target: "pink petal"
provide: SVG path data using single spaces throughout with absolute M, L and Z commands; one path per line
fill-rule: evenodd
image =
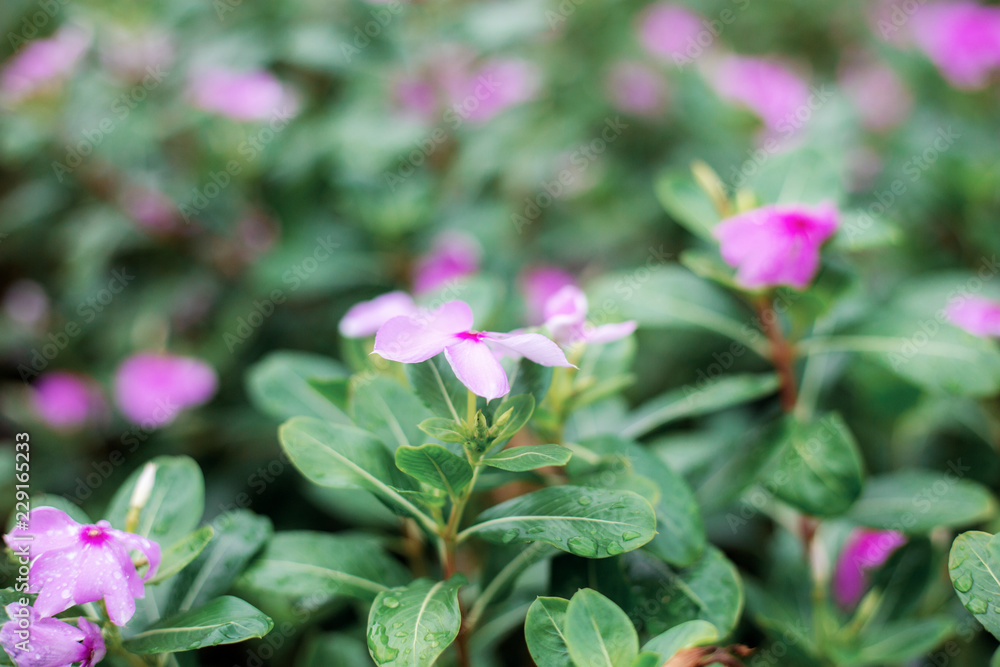
M 479 243 L 472 237 L 462 233 L 448 232 L 439 236 L 432 251 L 417 262 L 414 271 L 414 293 L 425 294 L 435 289 L 445 286 L 451 282 L 478 272 L 482 249 Z
M 620 323 L 615 323 L 598 326 L 585 331 L 584 336 L 586 342 L 598 344 L 613 342 L 625 338 L 633 333 L 637 327 L 637 321 L 628 321 Z
M 445 355 L 457 377 L 465 386 L 475 394 L 490 400 L 506 395 L 510 390 L 506 373 L 487 345 L 480 341 L 465 339 L 445 348 Z
M 130 357 L 118 369 L 115 376 L 115 398 L 119 408 L 127 418 L 136 423 L 156 427 L 163 426 L 173 421 L 182 410 L 207 402 L 215 393 L 217 388 L 217 377 L 212 367 L 198 359 L 162 354 L 141 353 Z
M 697 42 L 700 33 L 707 30 L 702 26 L 702 20 L 700 16 L 683 7 L 668 3 L 659 3 L 649 7 L 641 16 L 639 34 L 642 46 L 650 53 L 661 58 L 682 62 L 688 60 L 688 52 L 693 49 L 699 54 L 702 47 Z
M 771 59 L 734 56 L 728 56 L 712 77 L 712 83 L 721 97 L 746 107 L 758 116 L 768 128 L 781 131 L 784 123 L 793 119 L 796 112 L 808 104 L 811 93 L 806 82 L 784 63 Z
M 1000 337 L 1000 302 L 980 297 L 961 297 L 952 302 L 946 309 L 946 315 L 953 324 L 976 336 L 985 337 Z
M 87 630 L 80 629 L 54 618 L 45 618 L 36 609 L 14 602 L 5 608 L 10 619 L 26 619 L 30 636 L 28 640 L 31 649 L 24 652 L 16 646 L 25 639 L 18 635 L 18 622 L 14 620 L 4 623 L 0 631 L 0 643 L 19 667 L 67 667 L 72 663 L 89 659 L 92 651 L 85 643 L 91 638 Z M 100 638 L 101 657 L 103 657 L 104 643 Z M 92 640 L 97 647 L 96 640 Z
M 394 317 L 416 315 L 418 310 L 410 294 L 400 291 L 394 291 L 364 302 L 359 303 L 350 308 L 341 320 L 339 326 L 339 331 L 344 337 L 353 338 L 361 338 L 375 334 L 381 326 Z
M 32 403 L 35 410 L 43 420 L 55 429 L 71 429 L 79 427 L 92 420 L 99 419 L 105 411 L 105 405 L 99 389 L 93 381 L 83 376 L 65 372 L 52 372 L 41 376 L 32 388 Z
M 89 545 L 83 548 L 76 564 L 78 575 L 72 595 L 77 604 L 103 599 L 107 608 L 109 618 L 114 624 L 122 626 L 130 620 L 135 610 L 135 599 L 144 597 L 144 588 L 128 553 L 123 546 L 112 540 L 99 547 Z
M 77 624 L 84 634 L 83 644 L 89 655 L 80 667 L 92 667 L 100 662 L 106 654 L 106 647 L 100 627 L 84 618 L 81 617 L 77 619 Z
M 529 324 L 534 325 L 541 324 L 545 318 L 544 313 L 545 305 L 550 298 L 566 286 L 575 284 L 575 279 L 571 274 L 558 267 L 546 266 L 534 269 L 523 275 L 521 279 L 521 288 L 524 295 L 528 311 L 527 319 Z
M 852 606 L 860 600 L 867 588 L 867 578 L 868 572 L 881 566 L 892 554 L 897 549 L 907 541 L 904 535 L 894 531 L 878 531 L 861 529 L 854 532 L 845 545 L 837 562 L 833 583 L 835 597 L 840 604 L 846 607 Z
M 109 533 L 129 551 L 137 551 L 143 554 L 149 563 L 148 569 L 142 578 L 145 582 L 154 576 L 161 562 L 161 549 L 159 544 L 143 536 L 114 529 L 110 529 Z
M 981 88 L 987 84 L 990 73 L 1000 66 L 1000 10 L 973 2 L 940 2 L 923 7 L 914 15 L 912 30 L 915 41 L 953 86 L 968 89 Z
M 454 341 L 455 335 L 470 330 L 473 322 L 472 309 L 465 303 L 457 300 L 446 303 L 434 311 L 415 317 L 397 317 L 390 320 L 381 327 L 376 335 L 374 352 L 387 359 L 404 363 L 419 363 L 439 354 Z
M 553 341 L 540 334 L 534 333 L 508 334 L 491 332 L 487 332 L 485 339 L 492 346 L 496 347 L 505 352 L 510 351 L 541 365 L 549 366 L 573 367 L 566 358 L 562 349 Z
M 586 318 L 588 310 L 588 301 L 584 292 L 578 287 L 574 285 L 569 285 L 562 288 L 547 301 L 544 308 L 546 323 L 555 319 L 563 320 L 574 323 L 582 322 Z
M 6 543 L 13 549 L 24 545 L 26 541 L 20 538 L 30 537 L 30 553 L 32 557 L 36 558 L 50 551 L 57 550 L 76 545 L 78 541 L 78 535 L 83 526 L 72 519 L 63 511 L 50 507 L 40 507 L 30 511 L 28 519 L 29 529 L 25 530 L 16 528 L 5 536 Z
M 196 107 L 241 121 L 265 120 L 271 118 L 285 118 L 294 115 L 298 109 L 298 101 L 273 74 L 265 70 L 237 71 L 220 68 L 198 73 L 192 81 L 189 93 Z

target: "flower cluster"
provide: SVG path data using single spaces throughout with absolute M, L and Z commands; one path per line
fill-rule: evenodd
M 85 618 L 78 618 L 75 626 L 53 617 L 75 606 L 102 601 L 109 620 L 120 627 L 132 618 L 136 608 L 135 599 L 145 597 L 144 585 L 157 571 L 161 558 L 160 545 L 144 537 L 113 528 L 106 520 L 91 524 L 79 524 L 58 508 L 42 507 L 29 512 L 28 528 L 18 527 L 5 536 L 6 543 L 17 553 L 22 553 L 27 545 L 31 560 L 26 592 L 38 594 L 32 606 L 26 605 L 27 597 L 7 607 L 9 621 L 0 628 L 0 642 L 19 667 L 64 667 L 80 661 L 86 667 L 96 664 L 105 655 L 105 645 L 99 628 Z M 133 554 L 146 572 L 140 576 Z

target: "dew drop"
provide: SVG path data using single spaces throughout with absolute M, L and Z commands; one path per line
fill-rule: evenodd
M 575 536 L 568 539 L 567 546 L 572 553 L 579 556 L 591 558 L 596 556 L 598 552 L 598 546 L 596 541 L 590 537 L 582 536 Z
M 620 554 L 624 552 L 624 546 L 615 542 L 611 542 L 606 545 L 606 549 L 608 553 L 613 556 Z
M 580 496 L 582 497 L 578 498 L 578 503 L 583 506 L 586 506 L 591 504 L 592 500 L 589 496 Z
M 978 598 L 970 598 L 966 605 L 965 605 L 968 610 L 974 614 L 982 614 L 986 612 L 988 607 L 986 602 Z
M 502 535 L 501 539 L 504 544 L 508 544 L 518 538 L 519 534 L 519 530 L 515 529 L 510 529 Z
M 627 531 L 622 534 L 622 539 L 626 541 L 630 541 L 638 538 L 642 535 L 636 531 Z
M 545 528 L 541 526 L 536 526 L 526 530 L 527 534 L 537 534 L 545 532 Z
M 965 592 L 969 591 L 972 587 L 973 583 L 972 576 L 965 574 L 954 580 L 954 586 L 957 590 L 961 592 Z
M 383 601 L 384 606 L 392 609 L 397 608 L 400 604 L 398 599 L 393 597 L 386 597 Z

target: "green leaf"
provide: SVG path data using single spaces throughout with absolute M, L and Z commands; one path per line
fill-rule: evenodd
M 472 468 L 466 459 L 455 454 L 439 445 L 426 444 L 419 447 L 400 446 L 396 451 L 395 463 L 400 470 L 412 476 L 422 483 L 445 492 L 453 499 L 459 498 L 465 491 L 472 479 L 473 473 Z
M 862 466 L 861 455 L 856 441 L 841 417 L 834 413 L 806 425 L 789 416 L 779 433 L 777 448 L 769 464 L 760 473 L 768 488 L 773 488 L 776 496 L 805 513 L 825 517 L 837 516 L 845 512 L 860 495 L 862 488 Z
M 296 598 L 309 598 L 315 604 L 314 596 L 347 596 L 369 601 L 374 599 L 377 594 L 406 581 L 408 573 L 401 564 L 385 552 L 375 537 L 365 535 L 335 534 L 304 531 L 277 532 L 240 580 L 241 587 L 269 595 Z
M 663 663 L 658 654 L 654 653 L 640 653 L 631 664 L 631 667 L 660 667 Z
M 663 425 L 685 419 L 714 413 L 774 394 L 780 386 L 780 380 L 775 373 L 726 376 L 711 380 L 699 386 L 690 386 L 671 391 L 649 401 L 630 415 L 621 432 L 622 437 L 638 438 Z
M 550 386 L 554 368 L 541 365 L 522 357 L 511 378 L 511 396 L 529 395 L 533 396 L 535 406 L 539 405 L 545 397 Z
M 550 597 L 538 597 L 529 608 L 524 627 L 525 637 L 529 652 L 537 667 L 574 667 L 568 651 L 564 629 L 569 601 L 562 598 Z
M 493 423 L 497 425 L 498 429 L 494 436 L 495 442 L 503 442 L 510 439 L 528 423 L 534 411 L 535 405 L 535 398 L 529 394 L 508 397 L 503 401 L 497 410 Z
M 425 433 L 444 442 L 451 442 L 458 443 L 466 441 L 467 439 L 460 425 L 453 420 L 448 418 L 433 417 L 418 424 L 418 428 Z
M 467 390 L 457 378 L 445 360 L 443 354 L 419 364 L 405 364 L 404 368 L 407 378 L 415 393 L 428 409 L 440 417 L 449 418 L 456 422 L 460 421 L 461 410 L 466 403 Z
M 338 488 L 361 488 L 372 492 L 387 502 L 404 510 L 433 530 L 435 524 L 391 485 L 399 474 L 389 452 L 381 442 L 369 433 L 355 428 L 326 422 L 307 417 L 297 417 L 279 427 L 279 440 L 290 459 L 307 478 L 320 485 Z
M 848 252 L 870 250 L 898 244 L 904 237 L 900 229 L 888 222 L 885 218 L 878 216 L 872 216 L 868 211 L 843 211 L 841 215 L 841 228 L 831 241 L 831 246 Z
M 483 463 L 499 469 L 516 472 L 522 472 L 548 466 L 563 466 L 568 462 L 572 455 L 570 450 L 560 445 L 551 444 L 549 445 L 527 446 L 508 448 L 489 458 L 483 460 Z
M 215 535 L 195 561 L 186 567 L 171 581 L 170 595 L 162 613 L 167 614 L 187 611 L 227 591 L 252 558 L 261 548 L 272 532 L 272 527 L 269 519 L 244 509 L 235 509 L 218 516 L 211 524 Z
M 742 582 L 735 567 L 718 549 L 709 545 L 698 561 L 685 568 L 674 568 L 642 550 L 629 554 L 625 559 L 625 575 L 638 593 L 637 608 L 648 610 L 643 614 L 646 631 L 657 635 L 686 621 L 703 620 L 714 625 L 722 637 L 732 631 L 741 613 L 744 601 Z
M 349 409 L 350 388 L 351 382 L 349 377 L 331 379 L 309 378 L 307 383 L 321 395 L 336 406 L 337 408 L 346 413 Z
M 506 544 L 542 541 L 566 552 L 588 558 L 606 558 L 639 548 L 653 538 L 656 526 L 655 514 L 648 502 L 635 493 L 573 486 L 562 486 L 543 489 L 506 501 L 483 512 L 474 524 L 459 535 L 460 540 L 474 534 L 488 541 Z
M 712 231 L 721 219 L 709 197 L 697 184 L 686 169 L 663 173 L 657 178 L 655 186 L 656 195 L 666 212 L 677 222 L 693 234 L 714 243 Z
M 295 663 L 295 667 L 347 667 L 369 665 L 371 659 L 364 641 L 345 634 L 328 633 L 310 639 L 303 651 L 303 657 Z
M 163 551 L 161 564 L 154 577 L 147 582 L 148 585 L 154 585 L 162 582 L 180 572 L 203 551 L 214 536 L 214 529 L 210 526 L 204 526 L 189 534 Z
M 457 637 L 461 623 L 461 613 L 458 600 L 458 591 L 466 582 L 462 575 L 457 575 L 445 582 L 436 582 L 426 579 L 418 579 L 408 585 L 380 593 L 373 603 L 369 614 L 367 636 L 369 651 L 377 665 L 387 667 L 430 667 Z
M 979 523 L 992 517 L 996 511 L 996 502 L 990 492 L 978 483 L 961 478 L 972 468 L 962 464 L 960 459 L 949 464 L 951 469 L 944 473 L 925 470 L 903 471 L 869 479 L 860 497 L 851 508 L 848 517 L 859 524 L 874 528 L 892 530 L 918 535 L 926 534 L 939 526 L 958 527 Z
M 378 377 L 356 387 L 352 399 L 352 413 L 357 426 L 376 435 L 380 439 L 392 450 L 402 446 L 416 446 L 424 438 L 418 425 L 430 417 L 430 413 L 411 391 L 394 380 L 386 377 Z
M 1000 638 L 1000 612 L 997 607 L 1000 603 L 1000 542 L 995 535 L 978 531 L 970 531 L 959 535 L 953 543 L 949 557 L 949 567 L 952 583 L 960 600 L 967 610 L 995 637 Z
M 296 416 L 308 416 L 348 425 L 351 421 L 333 399 L 326 383 L 347 379 L 347 370 L 340 364 L 324 356 L 294 351 L 277 351 L 270 354 L 249 369 L 246 379 L 246 388 L 251 400 L 259 411 L 281 420 L 286 420 Z
M 157 457 L 152 460 L 157 466 L 152 492 L 141 514 L 136 532 L 162 545 L 171 545 L 195 529 L 200 521 L 204 510 L 204 483 L 202 473 L 197 463 L 188 456 L 173 457 Z M 141 468 L 133 472 L 115 494 L 110 504 L 106 518 L 117 528 L 123 530 L 133 490 L 141 472 Z
M 564 628 L 567 646 L 571 657 L 577 667 L 617 667 L 630 664 L 638 654 L 639 646 L 637 633 L 627 614 L 611 600 L 591 589 L 582 589 L 571 598 L 568 605 Z
M 653 652 L 659 655 L 661 663 L 668 660 L 682 649 L 712 644 L 720 639 L 719 631 L 713 624 L 703 620 L 692 620 L 681 623 L 661 634 L 649 640 L 642 648 L 642 652 Z
M 946 616 L 931 616 L 933 617 L 900 620 L 873 628 L 860 639 L 860 647 L 855 664 L 868 665 L 901 664 L 928 655 L 955 632 L 955 622 Z
M 202 607 L 160 621 L 124 642 L 124 648 L 133 653 L 142 654 L 168 653 L 191 650 L 211 646 L 233 643 L 266 635 L 273 627 L 272 620 L 250 604 L 238 598 L 226 596 L 215 599 Z

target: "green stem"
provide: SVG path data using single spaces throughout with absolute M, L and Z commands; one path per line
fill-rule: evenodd
M 489 604 L 504 586 L 523 573 L 524 569 L 532 563 L 532 559 L 540 552 L 545 550 L 547 545 L 537 542 L 530 545 L 523 551 L 509 562 L 493 579 L 477 598 L 466 618 L 466 626 L 471 630 L 475 628 Z
M 467 422 L 470 427 L 473 427 L 475 423 L 476 412 L 477 396 L 470 390 L 467 394 Z

